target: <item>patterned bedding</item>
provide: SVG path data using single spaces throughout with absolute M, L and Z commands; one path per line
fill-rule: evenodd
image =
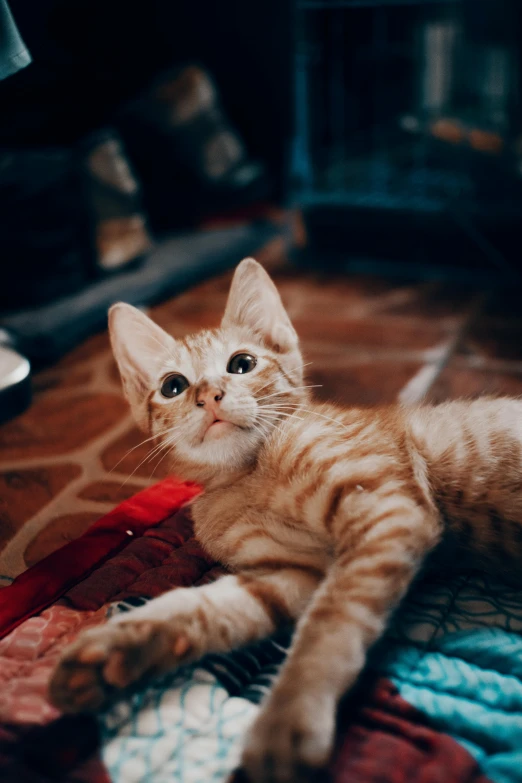
M 110 613 L 128 610 L 173 586 L 192 584 L 220 576 L 191 536 L 190 521 L 180 512 L 159 523 L 99 567 L 67 593 L 62 600 L 23 623 L 0 642 L 0 780 L 13 783 L 55 780 L 127 783 L 142 781 L 178 783 L 216 783 L 233 779 L 244 733 L 286 654 L 290 639 L 287 632 L 229 655 L 212 655 L 195 665 L 150 682 L 137 692 L 126 693 L 99 717 L 61 718 L 45 699 L 47 679 L 62 646 L 84 626 L 102 622 Z M 478 574 L 464 573 L 452 577 L 429 575 L 416 585 L 394 619 L 386 637 L 373 651 L 360 685 L 339 708 L 337 749 L 329 771 L 335 783 L 453 783 L 522 782 L 522 593 Z
M 522 779 L 522 595 L 478 575 L 466 574 L 449 580 L 426 579 L 415 589 L 395 619 L 386 638 L 373 653 L 368 671 L 387 678 L 406 702 L 416 708 L 430 727 L 451 737 L 475 759 L 489 779 L 505 783 Z M 186 783 L 217 783 L 226 779 L 238 760 L 242 737 L 285 656 L 291 638 L 286 634 L 229 655 L 211 655 L 199 664 L 155 682 L 133 697 L 124 699 L 101 717 L 104 761 L 112 779 L 118 783 L 137 783 L 142 780 L 179 781 Z M 450 768 L 440 780 L 452 780 Z M 119 612 L 129 607 L 120 605 Z

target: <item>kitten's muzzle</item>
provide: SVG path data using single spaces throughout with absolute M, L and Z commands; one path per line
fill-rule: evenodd
M 225 395 L 225 391 L 215 386 L 204 385 L 206 386 L 201 386 L 196 395 L 196 404 L 198 407 L 215 408 L 221 401 Z

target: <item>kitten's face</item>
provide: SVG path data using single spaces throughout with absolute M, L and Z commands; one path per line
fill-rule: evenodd
M 302 361 L 296 336 L 273 283 L 261 267 L 248 258 L 236 270 L 222 324 L 219 329 L 202 332 L 176 341 L 139 311 L 128 305 L 115 305 L 110 311 L 110 330 L 114 353 L 121 373 L 124 389 L 137 422 L 143 430 L 160 438 L 174 465 L 178 462 L 191 476 L 206 475 L 214 471 L 239 469 L 254 461 L 263 442 L 285 416 L 292 412 L 294 405 L 303 400 Z

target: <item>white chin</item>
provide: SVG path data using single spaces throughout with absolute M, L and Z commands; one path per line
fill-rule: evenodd
M 218 469 L 225 468 L 238 468 L 252 461 L 256 454 L 260 445 L 257 433 L 227 422 L 215 422 L 205 433 L 202 440 L 187 449 L 186 455 L 190 461 Z M 178 453 L 183 458 L 183 451 L 179 449 Z
M 206 432 L 204 437 L 204 441 L 217 440 L 227 436 L 232 432 L 237 430 L 237 426 L 229 422 L 221 421 L 216 421 L 210 426 Z

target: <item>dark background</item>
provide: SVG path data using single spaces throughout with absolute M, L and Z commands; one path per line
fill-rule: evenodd
M 391 271 L 415 277 L 483 278 L 521 283 L 522 269 L 516 248 L 522 215 L 521 4 L 516 0 L 464 0 L 393 2 L 372 0 L 337 3 L 327 0 L 312 11 L 303 0 L 266 0 L 260 3 L 231 0 L 194 2 L 103 0 L 11 0 L 10 7 L 33 59 L 32 64 L 0 84 L 0 152 L 59 149 L 63 156 L 57 163 L 22 159 L 18 181 L 2 190 L 2 169 L 0 164 L 0 284 L 0 310 L 29 306 L 77 291 L 104 275 L 89 244 L 94 231 L 83 198 L 77 171 L 82 142 L 94 130 L 112 128 L 119 134 L 142 188 L 143 211 L 155 240 L 161 241 L 171 232 L 199 229 L 204 219 L 240 211 L 261 201 L 278 206 L 294 202 L 304 213 L 313 265 L 330 257 L 335 268 L 364 269 L 379 263 L 378 273 Z M 129 117 L 128 106 L 171 70 L 190 64 L 200 65 L 215 83 L 225 115 L 244 142 L 249 158 L 265 167 L 266 183 L 255 193 L 204 191 L 201 180 L 181 173 L 171 152 L 176 143 L 139 128 L 141 115 Z M 442 22 L 457 13 L 464 42 L 455 64 L 446 51 L 439 54 L 442 68 L 450 68 L 454 82 L 451 104 L 442 108 L 440 118 L 489 133 L 489 116 L 483 116 L 481 67 L 494 47 L 510 50 L 508 125 L 499 131 L 505 151 L 499 156 L 431 136 L 419 91 L 426 59 L 420 50 L 419 23 Z M 404 131 L 398 119 L 413 114 L 428 127 L 416 135 Z M 308 183 L 295 165 L 298 148 L 312 175 Z M 440 205 L 428 214 L 419 205 L 426 194 Z M 306 79 L 305 107 L 299 114 L 299 78 Z M 374 181 L 377 168 L 391 181 L 384 188 Z M 331 173 L 344 172 L 336 185 L 331 185 Z M 72 234 L 58 243 L 63 226 Z M 11 196 L 18 186 L 19 201 Z
M 265 0 L 261 3 L 237 2 L 233 0 L 187 2 L 114 0 L 15 0 L 11 6 L 21 33 L 33 58 L 32 65 L 0 84 L 0 144 L 69 144 L 90 130 L 112 121 L 123 103 L 145 89 L 159 73 L 175 65 L 198 62 L 208 70 L 219 88 L 225 109 L 242 134 L 252 155 L 267 161 L 276 180 L 274 196 L 281 197 L 292 114 L 291 86 L 292 70 L 292 4 L 283 0 Z

